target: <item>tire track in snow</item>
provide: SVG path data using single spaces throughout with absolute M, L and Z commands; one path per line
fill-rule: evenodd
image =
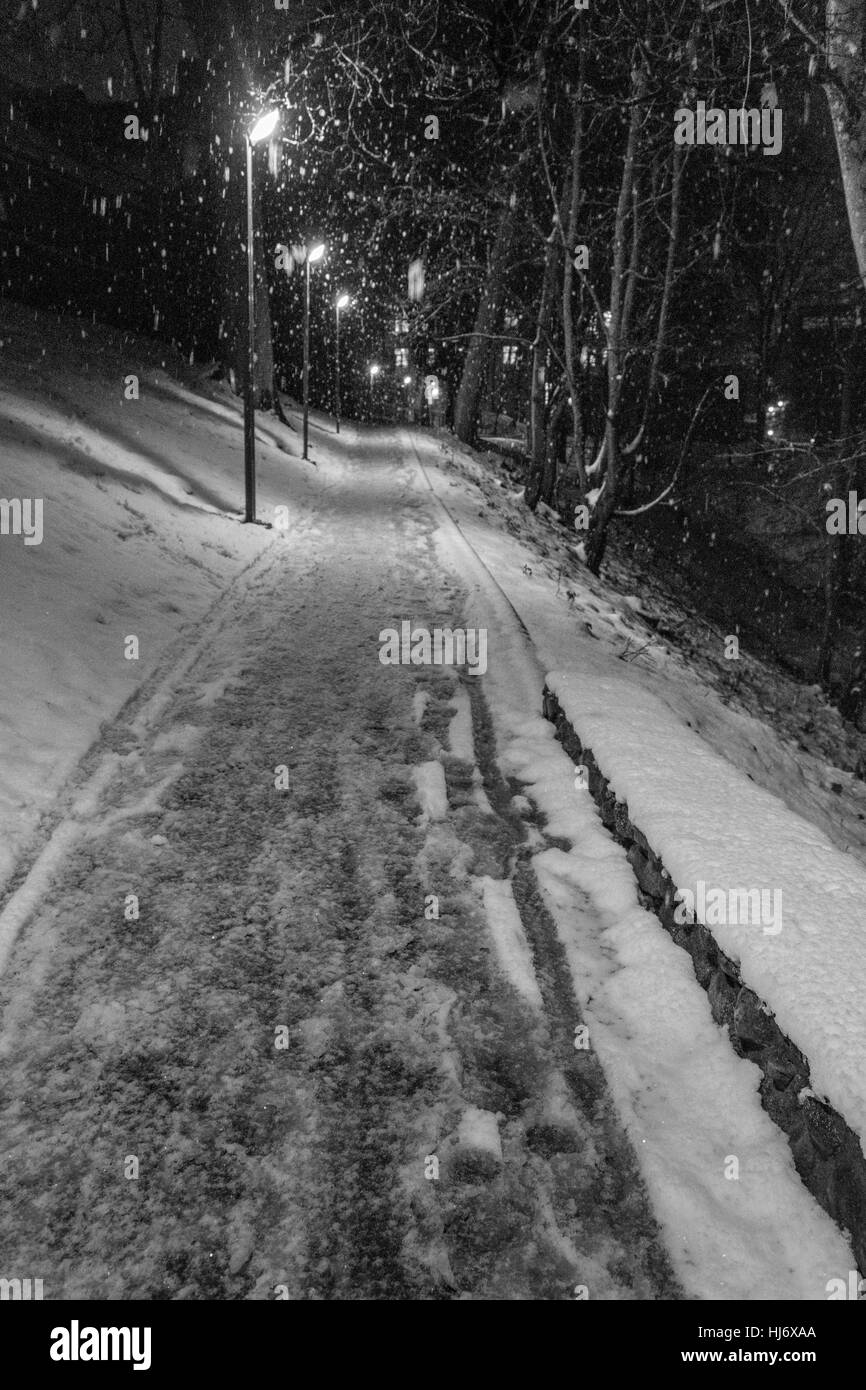
M 536 1228 L 570 1252 L 577 1279 L 591 1298 L 675 1299 L 684 1297 L 672 1267 L 631 1145 L 619 1120 L 601 1067 L 594 1052 L 575 1048 L 575 1032 L 583 1020 L 574 994 L 569 968 L 554 925 L 543 904 L 532 866 L 532 854 L 548 840 L 539 824 L 528 821 L 521 805 L 525 798 L 504 780 L 498 766 L 494 731 L 480 685 L 467 677 L 459 689 L 455 723 L 463 757 L 477 758 L 487 806 L 456 830 L 473 843 L 473 825 L 483 827 L 493 817 L 503 828 L 501 875 L 483 876 L 478 881 L 500 968 L 512 987 L 537 1013 L 547 1066 L 536 1095 L 530 1099 L 523 1133 L 528 1164 L 534 1165 Z M 470 728 L 461 707 L 460 695 L 471 708 Z M 482 844 L 489 842 L 489 831 L 483 831 Z
M 172 693 L 156 691 L 129 760 L 98 790 L 52 891 L 21 933 L 1 987 L 5 1057 L 0 1082 L 0 1116 L 7 1162 L 0 1180 L 0 1248 L 16 1268 L 46 1274 L 47 1297 L 209 1299 L 327 1298 L 568 1298 L 579 1277 L 610 1297 L 635 1297 L 640 1286 L 619 1241 L 609 1241 L 596 1216 L 610 1196 L 606 1165 L 589 1159 L 597 1142 L 549 1070 L 547 1031 L 491 963 L 482 907 L 468 869 L 506 873 L 515 830 L 487 808 L 507 795 L 492 779 L 486 791 L 470 773 L 465 789 L 471 825 L 459 817 L 459 768 L 450 764 L 449 824 L 420 824 L 412 770 L 433 757 L 449 722 L 453 681 L 436 672 L 385 669 L 377 662 L 375 637 L 391 606 L 453 621 L 454 585 L 432 558 L 428 520 L 402 470 L 372 462 L 369 441 L 363 479 L 333 495 L 328 554 L 312 535 L 261 574 L 251 607 L 240 602 Z M 549 1130 L 556 1122 L 583 1135 L 578 1149 L 556 1148 Z M 141 898 L 140 920 L 124 921 L 123 898 L 132 886 Z M 283 761 L 290 769 L 290 793 L 276 795 L 271 773 Z M 423 916 L 428 891 L 440 896 L 440 919 Z M 236 681 L 214 700 L 228 658 Z M 427 695 L 420 731 L 413 719 L 420 684 Z M 442 1161 L 438 1181 L 424 1175 L 431 1153 Z M 275 1027 L 286 1028 L 288 1048 L 276 1051 Z M 134 1156 L 141 1173 L 130 1181 L 124 1167 Z

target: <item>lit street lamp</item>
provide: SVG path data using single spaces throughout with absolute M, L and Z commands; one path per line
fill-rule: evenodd
M 344 292 L 337 298 L 335 306 L 336 324 L 335 380 L 335 407 L 336 433 L 340 433 L 340 310 L 350 305 L 350 296 Z
M 302 457 L 305 461 L 308 457 L 308 433 L 309 367 L 309 321 L 310 299 L 310 265 L 321 260 L 325 253 L 325 245 L 320 243 L 312 248 L 307 248 L 305 256 L 305 269 L 304 332 L 303 377 L 303 448 Z
M 370 382 L 370 403 L 371 415 L 372 417 L 373 405 L 373 387 L 375 376 L 379 373 L 380 369 L 379 365 L 375 363 L 371 363 L 369 368 Z
M 255 522 L 256 516 L 254 392 L 255 328 L 254 229 L 253 164 L 253 146 L 269 138 L 275 129 L 279 119 L 279 109 L 273 109 L 260 118 L 246 136 L 247 245 L 247 273 L 248 313 L 244 405 L 245 523 Z

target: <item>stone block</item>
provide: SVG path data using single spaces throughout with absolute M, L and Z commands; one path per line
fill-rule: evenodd
M 810 1137 L 818 1153 L 825 1158 L 832 1157 L 845 1143 L 849 1134 L 847 1125 L 833 1110 L 813 1097 L 806 1096 L 803 1101 L 803 1113 Z
M 733 1023 L 735 1003 L 737 995 L 737 987 L 733 985 L 725 972 L 719 969 L 714 969 L 711 974 L 707 990 L 713 1016 L 717 1022 L 726 1027 Z
M 594 799 L 598 802 L 604 780 L 594 757 L 589 749 L 584 748 L 581 755 L 581 759 L 587 770 L 587 779 L 590 792 Z
M 795 1096 L 803 1087 L 808 1085 L 808 1075 L 799 1070 L 797 1063 L 792 1055 L 784 1037 L 779 1030 L 778 1041 L 770 1044 L 764 1053 L 761 1064 L 769 1081 L 777 1091 L 793 1090 Z
M 800 1132 L 802 1128 L 802 1122 L 799 1105 L 794 1094 L 789 1090 L 777 1088 L 769 1075 L 765 1074 L 762 1078 L 759 1088 L 763 1105 L 769 1116 L 777 1126 L 787 1133 Z
M 639 847 L 635 844 L 629 849 L 627 857 L 642 890 L 660 903 L 664 901 L 668 880 L 663 875 L 659 861 L 650 859 L 642 853 Z
M 714 961 L 715 954 L 713 942 L 709 932 L 699 923 L 689 927 L 686 942 L 686 948 L 692 958 L 695 974 L 699 984 L 706 990 L 715 968 Z M 711 952 L 714 957 L 710 959 Z
M 636 840 L 636 831 L 629 820 L 627 804 L 615 801 L 614 812 L 614 826 L 617 836 L 622 840 L 632 842 Z
M 736 1000 L 733 1019 L 735 1033 L 740 1040 L 754 1048 L 764 1048 L 778 1043 L 782 1036 L 772 1017 L 765 1011 L 759 998 L 751 989 L 743 986 L 740 990 Z
M 616 803 L 615 798 L 606 782 L 601 789 L 600 802 L 600 811 L 603 824 L 610 829 L 615 829 L 615 813 Z
M 860 1271 L 866 1270 L 866 1167 L 863 1163 L 862 1154 L 857 1144 L 856 1153 L 841 1154 L 826 1182 L 828 1203 L 838 1223 L 850 1232 L 852 1248 Z

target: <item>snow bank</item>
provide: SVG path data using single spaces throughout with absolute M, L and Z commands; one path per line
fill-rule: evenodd
M 239 524 L 243 499 L 243 441 L 241 407 L 224 386 L 206 383 L 208 394 L 196 394 L 170 378 L 184 368 L 160 344 L 5 302 L 0 310 L 0 497 L 42 500 L 42 543 L 26 544 L 22 534 L 0 537 L 0 891 L 43 815 L 59 815 L 58 793 L 82 756 L 125 703 L 217 607 L 226 590 L 270 544 L 280 544 L 279 532 Z M 257 422 L 260 517 L 273 517 L 275 506 L 290 502 L 293 525 L 307 465 L 292 466 L 298 435 L 265 419 Z M 125 399 L 126 373 L 138 376 L 139 399 Z M 128 637 L 138 638 L 137 657 L 129 656 Z
M 701 916 L 722 950 L 739 964 L 745 982 L 773 1009 L 779 1026 L 808 1058 L 813 1084 L 862 1137 L 866 1132 L 866 1013 L 862 1002 L 866 979 L 866 873 L 854 859 L 838 850 L 818 828 L 797 815 L 706 746 L 664 703 L 626 681 L 571 671 L 550 673 L 548 683 L 584 744 L 591 749 L 614 792 L 668 869 L 677 887 L 695 892 L 700 909 L 700 884 L 725 891 L 759 889 L 781 893 L 780 929 L 753 922 L 720 921 L 708 907 Z

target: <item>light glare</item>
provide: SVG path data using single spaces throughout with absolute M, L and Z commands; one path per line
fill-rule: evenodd
M 261 117 L 254 126 L 249 135 L 249 139 L 252 144 L 256 144 L 266 139 L 273 133 L 279 118 L 279 110 L 275 108 Z

